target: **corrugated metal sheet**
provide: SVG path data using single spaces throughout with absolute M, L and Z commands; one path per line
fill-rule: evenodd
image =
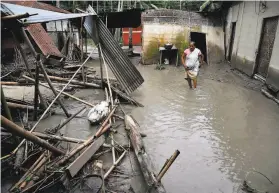
M 27 12 L 27 13 L 32 14 L 37 14 L 39 15 L 34 15 L 27 18 L 21 19 L 22 22 L 26 24 L 39 23 L 48 22 L 50 21 L 65 20 L 73 18 L 77 18 L 87 16 L 93 14 L 85 13 L 69 13 L 71 14 L 60 13 L 52 11 L 48 11 L 41 9 L 34 8 L 18 5 L 6 3 L 1 3 L 1 7 L 3 7 L 3 6 L 8 9 L 14 14 L 23 14 Z
M 40 24 L 30 24 L 27 28 L 27 29 L 31 36 L 34 40 L 42 52 L 45 56 L 49 55 L 56 56 L 61 58 L 64 57 L 55 45 L 52 39 L 51 38 Z
M 144 79 L 136 68 L 131 62 L 128 57 L 123 51 L 119 45 L 115 40 L 111 33 L 106 26 L 102 21 L 102 20 L 97 17 L 96 16 L 97 32 L 99 35 L 99 39 L 104 56 L 106 62 L 109 66 L 115 76 L 125 91 L 125 92 L 129 94 L 138 88 L 144 81 Z M 94 34 L 93 23 L 88 22 L 93 22 L 93 18 L 92 20 L 85 20 L 85 28 L 90 30 L 88 33 Z M 94 14 L 94 11 L 91 6 L 87 9 Z
M 20 0 L 22 1 L 5 1 L 5 3 L 9 3 L 18 5 L 30 7 L 35 8 L 51 11 L 62 13 L 67 13 L 65 14 L 72 13 L 68 11 L 51 5 L 49 4 L 44 3 L 35 1 L 34 0 L 32 1 L 28 0 L 30 1 L 24 1 Z

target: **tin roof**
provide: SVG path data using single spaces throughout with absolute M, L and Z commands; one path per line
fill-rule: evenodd
M 44 3 L 35 1 L 34 0 L 32 1 L 28 0 L 30 1 L 5 1 L 5 3 L 9 3 L 23 6 L 35 8 L 51 11 L 62 13 L 67 13 L 65 14 L 72 13 L 68 11 L 51 5 L 49 4 Z
M 10 14 L 23 14 L 27 13 L 32 14 L 36 14 L 29 17 L 28 18 L 20 19 L 22 23 L 26 24 L 39 23 L 54 21 L 61 20 L 65 20 L 74 18 L 78 18 L 90 15 L 92 15 L 92 13 L 70 13 L 66 14 L 64 13 L 46 10 L 45 11 L 45 7 L 41 7 L 41 8 L 42 9 L 29 7 L 28 5 L 33 6 L 32 2 L 24 2 L 27 6 L 17 5 L 22 2 L 20 2 L 18 4 L 4 3 L 1 2 L 1 12 L 7 10 L 9 10 Z M 52 7 L 52 9 L 57 9 L 49 4 L 46 8 Z M 61 11 L 63 9 L 56 8 Z M 36 5 L 41 5 L 39 4 L 33 4 Z
M 64 57 L 55 45 L 52 39 L 47 33 L 44 29 L 41 24 L 30 24 L 27 28 L 27 30 L 42 52 L 45 56 L 49 55 L 54 56 L 60 57 L 60 58 Z

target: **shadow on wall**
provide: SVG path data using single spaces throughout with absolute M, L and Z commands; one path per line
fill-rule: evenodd
M 208 50 L 207 57 L 208 55 L 207 60 L 208 60 L 210 64 L 212 64 L 224 61 L 225 60 L 225 56 L 224 49 L 220 47 L 213 42 L 209 42 L 211 41 L 207 42 L 207 48 Z
M 158 63 L 159 61 L 160 54 L 159 51 L 159 47 L 165 46 L 163 45 L 167 43 L 168 43 L 167 38 L 164 37 L 164 35 L 159 35 L 159 37 L 153 38 L 152 39 L 144 51 L 143 60 L 143 64 L 151 64 Z M 180 57 L 181 55 L 186 48 L 188 47 L 189 43 L 188 33 L 186 30 L 185 32 L 181 32 L 177 34 L 173 42 L 169 42 L 175 45 L 178 49 L 179 55 Z

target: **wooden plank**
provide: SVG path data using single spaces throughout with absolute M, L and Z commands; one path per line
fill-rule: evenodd
M 145 150 L 145 146 L 144 145 L 143 140 L 139 131 L 140 131 L 140 127 L 136 121 L 129 115 L 125 115 L 125 122 L 126 128 L 137 158 L 139 163 L 140 164 L 143 175 L 148 187 L 149 191 L 149 192 L 160 193 L 164 193 L 166 192 L 163 186 L 160 182 L 157 181 L 155 173 L 155 168 L 151 160 L 151 159 Z
M 100 136 L 97 140 L 94 141 L 91 145 L 87 147 L 83 153 L 73 162 L 68 166 L 66 170 L 68 174 L 70 174 L 71 177 L 74 177 L 78 172 L 89 160 L 97 151 L 104 143 L 105 142 L 105 138 L 104 136 Z

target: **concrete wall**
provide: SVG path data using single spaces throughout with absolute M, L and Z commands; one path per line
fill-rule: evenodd
M 227 16 L 226 37 L 226 45 L 227 51 L 229 46 L 231 30 L 231 22 L 236 22 L 236 29 L 234 42 L 232 56 L 232 65 L 236 68 L 251 76 L 254 74 L 256 66 L 256 61 L 257 51 L 259 47 L 260 40 L 263 22 L 263 19 L 279 15 L 279 2 L 274 2 L 266 1 L 266 8 L 259 11 L 260 3 L 259 1 L 248 1 L 244 2 L 235 2 L 231 7 L 228 12 Z M 272 85 L 279 89 L 279 48 L 279 25 L 278 25 L 272 54 L 270 64 L 269 63 L 268 75 L 266 81 L 267 83 Z
M 190 32 L 200 32 L 206 34 L 208 57 L 209 63 L 217 62 L 224 59 L 224 35 L 223 31 L 220 17 L 205 17 L 198 13 L 176 10 L 171 10 L 163 9 L 161 10 L 151 10 L 142 14 L 143 32 L 142 37 L 143 57 L 143 62 L 146 64 L 150 64 L 158 61 L 159 53 L 158 49 L 158 45 L 170 42 L 170 43 L 181 44 L 177 42 L 178 40 L 181 42 L 186 43 L 190 41 Z M 180 52 L 188 47 L 183 47 L 184 43 L 182 44 Z M 153 43 L 157 41 L 158 43 L 157 48 Z M 152 53 L 149 52 L 152 50 Z

